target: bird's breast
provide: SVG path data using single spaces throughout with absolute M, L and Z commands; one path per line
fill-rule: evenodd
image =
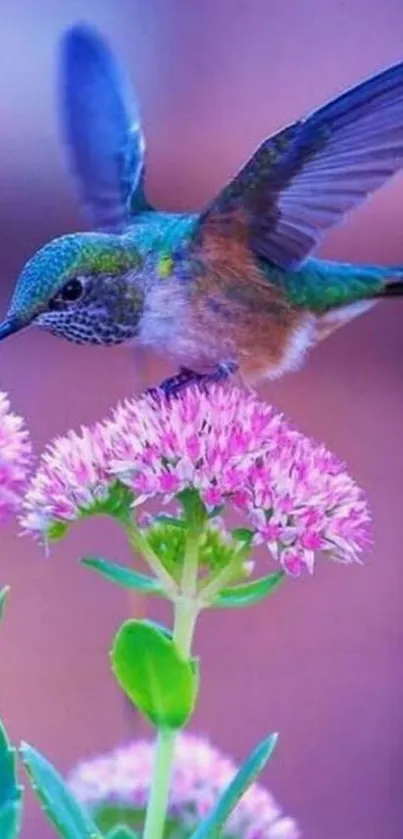
M 212 318 L 200 318 L 200 308 L 197 303 L 197 290 L 191 280 L 185 284 L 175 278 L 170 277 L 163 281 L 155 282 L 147 292 L 144 308 L 139 327 L 138 339 L 141 344 L 169 354 L 182 363 L 189 364 L 219 363 L 225 353 L 225 345 L 229 340 L 229 335 L 223 336 L 219 318 L 215 312 Z

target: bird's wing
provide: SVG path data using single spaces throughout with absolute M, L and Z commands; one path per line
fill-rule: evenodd
M 198 233 L 200 237 L 207 228 L 222 235 L 233 235 L 241 227 L 247 243 L 254 253 L 284 269 L 296 268 L 319 242 L 325 231 L 342 220 L 343 216 L 362 202 L 403 166 L 403 61 L 351 89 L 314 112 L 303 121 L 296 122 L 264 141 L 237 175 L 201 213 Z
M 118 66 L 108 46 L 93 28 L 83 24 L 77 24 L 66 31 L 61 40 L 59 55 L 59 98 L 62 135 L 66 143 L 73 171 L 78 178 L 82 200 L 91 217 L 92 224 L 99 229 L 117 231 L 124 229 L 127 224 L 131 213 L 151 208 L 144 197 L 144 156 L 145 146 L 137 103 L 131 94 L 129 83 Z

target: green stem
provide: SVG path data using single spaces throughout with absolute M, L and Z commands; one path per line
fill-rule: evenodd
M 166 814 L 167 808 L 171 775 L 174 756 L 174 749 L 176 736 L 177 732 L 173 729 L 160 729 L 157 734 L 155 758 L 149 801 L 146 816 L 143 839 L 162 839 L 164 832 Z
M 178 650 L 184 659 L 188 660 L 191 653 L 191 646 L 199 610 L 193 601 L 188 601 L 185 597 L 180 597 L 177 601 L 175 607 L 175 620 L 173 638 L 175 644 Z
M 191 645 L 198 613 L 197 596 L 199 539 L 198 534 L 189 528 L 180 586 L 180 595 L 176 598 L 173 638 L 179 652 L 186 660 L 190 655 Z
M 141 554 L 151 569 L 162 584 L 166 593 L 170 599 L 174 599 L 177 595 L 178 589 L 176 584 L 170 575 L 166 570 L 144 536 L 131 520 L 125 523 L 125 530 L 132 548 L 137 552 Z
M 144 828 L 143 839 L 163 839 L 168 803 L 170 785 L 177 733 L 175 729 L 160 729 L 157 734 L 155 759 L 151 787 Z M 174 600 L 174 617 L 173 638 L 178 650 L 184 659 L 188 660 L 191 654 L 192 641 L 199 609 L 196 601 L 198 573 L 198 536 L 190 528 L 188 538 L 179 593 Z

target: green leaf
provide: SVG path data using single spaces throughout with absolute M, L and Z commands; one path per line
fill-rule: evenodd
M 152 724 L 159 728 L 170 728 L 177 729 L 183 727 L 192 713 L 196 702 L 198 687 L 198 669 L 196 659 L 186 661 L 180 656 L 172 639 L 167 632 L 150 621 L 133 619 L 124 623 L 116 635 L 111 653 L 112 669 L 117 680 L 130 699 Z
M 220 836 L 222 828 L 244 794 L 261 772 L 272 754 L 275 747 L 278 735 L 273 733 L 257 747 L 241 767 L 208 816 L 198 827 L 190 839 L 215 839 Z
M 0 592 L 0 621 L 2 618 L 4 613 L 4 609 L 7 601 L 10 588 L 9 586 L 5 586 Z
M 106 834 L 106 839 L 140 839 L 140 834 L 133 831 L 128 827 L 124 825 L 118 825 Z
M 281 571 L 272 573 L 270 575 L 225 589 L 216 596 L 211 605 L 216 607 L 233 608 L 241 607 L 251 605 L 259 602 L 271 594 L 285 578 L 285 573 Z
M 106 579 L 126 589 L 134 589 L 145 594 L 164 595 L 164 590 L 159 581 L 155 578 L 144 575 L 126 567 L 112 563 L 100 557 L 86 557 L 80 560 L 81 564 L 94 570 Z
M 102 839 L 101 834 L 87 812 L 83 810 L 75 799 L 61 776 L 49 762 L 38 752 L 26 743 L 22 743 L 20 747 L 20 754 L 34 791 L 41 803 L 46 815 L 56 828 L 59 834 L 66 839 Z
M 16 750 L 11 746 L 5 730 L 0 722 L 0 835 L 1 839 L 13 839 L 19 835 L 21 822 L 22 810 L 22 799 L 23 789 L 18 783 L 16 765 Z M 4 593 L 5 589 L 1 592 L 4 602 Z

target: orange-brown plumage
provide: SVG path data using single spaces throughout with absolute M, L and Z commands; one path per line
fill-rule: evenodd
M 269 375 L 274 375 L 282 368 L 295 334 L 309 325 L 313 319 L 309 312 L 292 306 L 283 289 L 269 282 L 247 245 L 247 224 L 239 212 L 235 221 L 231 216 L 231 225 L 236 224 L 236 236 L 225 236 L 225 220 L 221 217 L 215 222 L 214 218 L 205 225 L 202 237 L 192 263 L 194 277 L 191 306 L 198 335 L 214 335 L 216 339 L 228 352 L 229 358 L 236 358 L 243 378 L 253 380 Z

